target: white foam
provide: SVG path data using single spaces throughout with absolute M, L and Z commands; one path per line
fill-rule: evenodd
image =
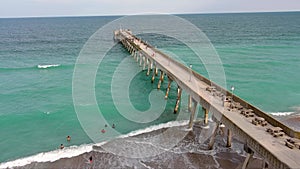
M 271 112 L 273 113 L 269 113 L 275 116 L 288 116 L 295 113 L 296 112 Z
M 92 151 L 92 144 L 87 144 L 83 145 L 77 146 L 66 147 L 62 150 L 58 149 L 59 150 L 52 150 L 54 151 L 40 153 L 35 155 L 19 159 L 16 160 L 3 163 L 0 163 L 0 168 L 10 168 L 18 166 L 23 166 L 29 164 L 33 162 L 52 162 L 62 158 L 69 158 L 75 156 L 77 156 L 84 153 Z
M 33 162 L 52 162 L 58 160 L 62 158 L 69 158 L 80 155 L 87 152 L 91 152 L 93 150 L 92 145 L 100 146 L 106 143 L 107 142 L 100 142 L 102 143 L 92 144 L 86 144 L 78 146 L 65 147 L 63 150 L 57 149 L 59 150 L 52 150 L 54 151 L 40 153 L 32 156 L 26 157 L 12 161 L 7 162 L 3 163 L 0 163 L 0 168 L 10 168 L 19 166 L 23 166 L 29 164 Z M 144 129 L 137 130 L 124 135 L 119 136 L 119 138 L 125 138 L 138 135 L 141 134 L 146 133 L 160 129 L 165 128 L 180 126 L 187 125 L 189 121 L 185 120 L 183 121 L 173 121 L 148 127 Z
M 43 69 L 49 68 L 52 67 L 57 67 L 61 65 L 59 64 L 50 64 L 48 65 L 37 65 L 38 68 Z
M 135 136 L 140 134 L 147 133 L 157 130 L 164 128 L 174 127 L 187 125 L 188 123 L 187 119 L 182 121 L 173 121 L 169 122 L 156 125 L 151 126 L 144 129 L 142 129 L 130 132 L 130 133 L 120 136 L 119 138 L 123 138 Z

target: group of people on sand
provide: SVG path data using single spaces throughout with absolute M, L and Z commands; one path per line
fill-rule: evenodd
M 68 135 L 66 138 L 69 143 L 71 141 L 71 137 Z M 60 149 L 64 149 L 64 145 L 62 143 L 60 146 Z
M 103 129 L 102 128 L 101 133 L 105 133 L 106 131 L 107 130 Z M 112 124 L 112 128 L 115 128 L 115 124 Z M 106 125 L 105 123 L 105 128 L 108 127 L 107 123 Z

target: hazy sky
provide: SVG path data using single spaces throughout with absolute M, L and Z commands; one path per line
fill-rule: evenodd
M 208 13 L 231 12 L 250 12 L 261 11 L 259 12 L 268 11 L 300 11 L 300 0 L 0 0 L 0 17 L 13 17 L 36 16 L 70 16 L 77 15 L 75 16 L 90 15 L 124 15 L 152 13 Z

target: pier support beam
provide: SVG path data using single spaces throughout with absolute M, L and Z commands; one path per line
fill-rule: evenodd
M 129 48 L 129 51 L 132 55 L 133 51 L 133 47 L 131 45 Z
M 165 99 L 168 99 L 168 97 L 171 85 L 172 81 L 168 76 L 168 85 L 166 91 Z
M 151 61 L 149 59 L 148 64 L 147 68 L 148 66 L 147 73 L 146 75 L 149 76 L 151 69 L 150 64 L 151 66 Z
M 189 128 L 190 130 L 193 126 L 195 115 L 197 107 L 197 103 L 198 105 L 197 101 L 192 98 L 193 105 L 191 111 L 189 123 Z
M 226 147 L 231 147 L 232 137 L 232 132 L 229 128 L 227 131 L 227 142 Z
M 143 56 L 143 62 L 144 60 L 143 69 L 144 71 L 146 68 L 147 60 L 149 60 L 145 57 L 147 56 Z
M 132 55 L 134 60 L 136 60 L 136 53 L 135 53 Z
M 140 59 L 139 66 L 142 66 L 143 57 L 141 53 L 139 55 Z
M 161 78 L 162 76 L 161 81 L 163 84 L 164 80 L 164 76 L 165 74 L 162 70 L 161 74 L 162 72 Z
M 178 86 L 177 93 L 177 98 L 174 110 L 174 113 L 175 115 L 178 111 L 180 101 L 181 97 L 182 90 L 181 87 Z
M 217 134 L 217 132 L 219 128 L 220 125 L 218 123 L 217 125 L 213 131 L 213 132 L 210 139 L 208 146 L 208 149 L 211 150 L 212 150 L 215 142 L 215 138 Z
M 155 65 L 155 76 L 159 75 L 158 74 L 158 69 Z
M 208 123 L 208 113 L 209 113 L 207 109 L 203 107 L 202 108 L 202 109 L 204 113 L 204 124 L 207 125 Z
M 136 58 L 136 62 L 138 62 L 139 58 L 138 53 L 135 54 Z
M 164 75 L 164 73 L 161 69 L 160 74 L 160 78 L 158 84 L 157 89 L 160 89 L 162 81 L 163 81 Z
M 151 78 L 151 83 L 154 83 L 155 77 L 155 69 L 153 69 L 152 80 Z
M 192 99 L 191 95 L 189 95 L 188 102 L 188 111 L 191 112 L 192 111 L 191 107 L 192 109 Z
M 249 163 L 249 160 L 253 157 L 254 153 L 254 151 L 247 146 L 247 144 L 244 145 L 244 150 L 246 151 L 247 155 L 245 160 L 242 166 L 242 169 L 246 169 Z
M 263 162 L 263 164 L 262 169 L 268 169 L 269 164 L 268 163 L 265 159 Z

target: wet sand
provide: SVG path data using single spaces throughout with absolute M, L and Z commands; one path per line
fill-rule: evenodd
M 297 116 L 291 116 L 285 117 L 281 119 L 280 119 L 283 123 L 297 131 L 300 131 L 300 115 L 295 115 Z
M 176 168 L 198 168 L 203 169 L 207 168 L 214 169 L 220 168 L 229 169 L 241 168 L 243 162 L 245 158 L 245 155 L 242 149 L 242 143 L 235 139 L 233 139 L 232 148 L 226 148 L 223 136 L 217 135 L 215 145 L 213 150 L 207 150 L 205 143 L 198 143 L 196 137 L 196 133 L 190 130 L 185 137 L 172 148 L 154 156 L 146 157 L 140 157 L 134 158 L 113 153 L 108 151 L 104 148 L 95 146 L 93 151 L 75 157 L 62 159 L 52 162 L 32 163 L 22 167 L 17 167 L 15 168 L 30 169 L 36 168 L 37 169 L 75 168 L 86 169 L 111 168 Z M 125 146 L 130 138 L 141 138 L 147 140 L 153 136 L 166 133 L 167 128 L 158 130 L 128 138 L 118 139 L 114 145 L 114 141 L 113 141 L 107 145 L 111 147 L 120 147 Z M 262 168 L 262 160 L 255 158 L 249 161 L 248 169 Z M 171 132 L 176 134 L 174 136 L 166 135 L 166 137 L 171 138 L 180 134 L 183 131 L 176 132 L 179 128 L 171 127 L 175 130 Z M 137 142 L 137 145 L 133 145 L 135 150 L 138 151 L 143 145 Z M 94 158 L 91 164 L 88 159 L 91 155 Z M 154 151 L 150 147 L 148 151 Z

